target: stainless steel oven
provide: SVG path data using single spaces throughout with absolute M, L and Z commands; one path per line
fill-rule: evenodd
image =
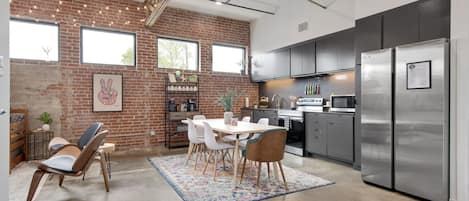
M 332 95 L 331 98 L 331 106 L 330 111 L 337 112 L 355 112 L 355 95 Z
M 279 111 L 279 126 L 285 127 L 287 130 L 287 139 L 286 144 L 285 151 L 289 153 L 301 156 L 305 156 L 303 150 L 304 150 L 305 136 L 305 131 L 303 117 L 303 113 L 300 111 L 296 111 Z

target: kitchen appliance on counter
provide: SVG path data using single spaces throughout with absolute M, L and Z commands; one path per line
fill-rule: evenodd
M 177 111 L 176 106 L 175 100 L 174 98 L 170 98 L 168 106 L 168 111 L 171 112 L 175 112 Z
M 356 103 L 355 99 L 355 95 L 331 95 L 330 102 L 331 102 L 330 107 L 330 111 L 335 112 L 355 112 L 355 103 Z
M 440 39 L 396 47 L 395 49 L 387 49 L 364 53 L 362 54 L 361 85 L 361 121 L 362 179 L 367 182 L 430 200 L 448 200 L 449 178 L 449 73 L 448 39 Z
M 259 108 L 268 108 L 269 106 L 269 98 L 265 96 L 261 96 L 263 97 L 260 97 L 259 106 Z
M 188 99 L 187 104 L 187 109 L 190 113 L 191 112 L 197 111 L 196 99 L 190 98 L 192 99 Z

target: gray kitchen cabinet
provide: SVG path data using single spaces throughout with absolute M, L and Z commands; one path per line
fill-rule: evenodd
M 253 55 L 252 59 L 251 80 L 257 82 L 264 81 L 272 78 L 273 68 L 272 70 L 273 54 L 271 53 L 260 53 L 262 54 L 257 54 Z
M 353 115 L 343 114 L 336 114 L 332 115 L 327 115 L 326 119 L 327 125 L 326 124 L 327 134 L 327 154 L 329 157 L 347 162 L 353 162 L 354 158 L 354 137 L 353 133 L 354 125 Z
M 291 48 L 291 76 L 294 77 L 301 77 L 314 74 L 316 73 L 316 45 L 314 41 L 302 45 Z
M 290 76 L 290 48 L 287 49 L 279 50 L 272 53 L 272 62 L 269 62 L 271 66 L 272 72 L 272 79 L 289 78 Z
M 316 67 L 317 73 L 325 73 L 334 72 L 351 69 L 355 67 L 354 39 L 355 35 L 354 29 L 349 29 L 332 34 L 316 41 Z
M 321 113 L 307 112 L 304 117 L 305 119 L 305 142 L 306 152 L 328 157 L 337 160 L 349 163 L 354 163 L 354 114 L 340 113 Z
M 325 116 L 318 113 L 305 113 L 305 139 L 306 151 L 310 153 L 317 154 L 325 156 L 327 155 L 327 139 L 325 125 L 327 124 L 323 117 Z
M 383 14 L 383 48 L 391 48 L 397 46 L 411 43 L 419 41 L 419 12 L 418 5 L 420 2 L 409 4 L 398 8 L 387 11 Z
M 262 118 L 268 118 L 269 120 L 269 125 L 272 125 L 277 126 L 278 124 L 278 114 L 277 110 L 261 109 L 254 109 L 252 113 L 253 119 L 252 117 L 252 122 L 256 123 Z
M 268 80 L 275 79 L 288 78 L 290 75 L 290 49 L 283 49 L 285 50 L 280 50 L 272 52 L 266 53 L 262 53 L 253 55 L 252 59 L 251 80 L 256 82 L 260 82 Z

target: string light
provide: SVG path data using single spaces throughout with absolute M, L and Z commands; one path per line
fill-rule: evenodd
M 53 13 L 51 16 L 51 17 L 55 18 L 56 17 Z
M 62 5 L 64 3 L 61 1 L 59 1 L 59 4 Z
M 86 8 L 87 8 L 87 4 L 84 4 L 83 7 Z
M 76 19 L 73 19 L 73 22 L 76 22 Z
M 30 8 L 29 11 L 29 13 L 32 13 L 33 12 Z
M 129 7 L 124 8 L 127 10 L 129 10 Z
M 57 7 L 56 12 L 60 12 L 60 9 L 58 8 Z
M 101 9 L 99 12 L 99 14 L 103 14 Z
M 137 10 L 140 11 L 140 7 L 137 7 Z
M 118 12 L 121 13 L 123 12 L 119 9 Z
M 77 13 L 80 14 L 81 14 L 81 10 L 77 10 Z
M 35 5 L 32 7 L 35 9 L 39 8 Z
M 105 9 L 108 10 L 109 10 L 109 6 L 106 6 Z

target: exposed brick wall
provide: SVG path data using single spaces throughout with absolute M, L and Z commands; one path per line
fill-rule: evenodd
M 92 121 L 100 121 L 112 132 L 106 141 L 117 142 L 119 150 L 142 149 L 150 149 L 164 142 L 165 99 L 164 94 L 164 81 L 168 73 L 173 70 L 157 69 L 157 36 L 179 37 L 199 41 L 201 71 L 199 72 L 201 101 L 199 103 L 202 113 L 211 118 L 223 116 L 223 109 L 215 105 L 216 95 L 229 87 L 239 87 L 246 89 L 251 101 L 258 99 L 258 85 L 250 82 L 247 76 L 211 72 L 211 45 L 216 42 L 234 44 L 250 47 L 250 23 L 213 16 L 168 7 L 152 29 L 144 28 L 142 20 L 145 16 L 142 4 L 134 1 L 124 0 L 91 1 L 87 0 L 53 0 L 49 1 L 39 0 L 22 0 L 11 3 L 11 15 L 15 17 L 59 22 L 60 28 L 60 62 L 41 62 L 13 59 L 11 64 L 12 68 L 12 106 L 29 108 L 36 115 L 43 111 L 51 110 L 56 122 L 53 126 L 57 135 L 75 141 Z M 92 26 L 94 21 L 94 26 L 137 33 L 137 67 L 122 67 L 84 64 L 80 64 L 80 26 Z M 124 93 L 123 112 L 99 113 L 92 113 L 92 73 L 116 73 L 123 74 L 124 84 Z M 31 115 L 33 128 L 39 126 L 35 116 Z M 150 130 L 156 131 L 156 136 L 147 135 Z M 237 113 L 243 102 L 241 100 L 235 109 Z M 51 106 L 46 106 L 49 99 Z

